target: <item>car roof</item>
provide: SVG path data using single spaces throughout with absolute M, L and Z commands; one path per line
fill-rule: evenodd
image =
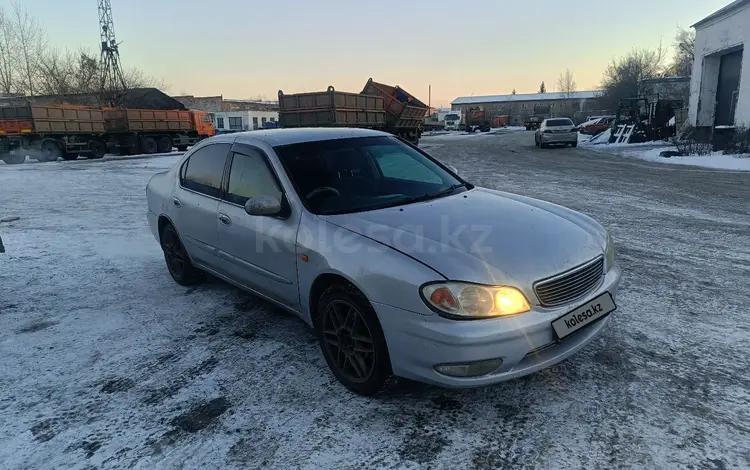
M 552 118 L 548 118 L 543 121 L 545 122 L 553 120 L 564 120 L 571 121 L 570 118 L 564 117 L 556 117 Z
M 296 128 L 292 129 L 266 129 L 230 134 L 234 138 L 236 143 L 246 143 L 250 144 L 254 141 L 261 141 L 271 146 L 280 146 L 308 142 L 349 138 L 384 136 L 391 135 L 384 132 L 366 129 L 352 128 Z

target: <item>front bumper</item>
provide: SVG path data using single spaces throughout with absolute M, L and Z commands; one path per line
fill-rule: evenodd
M 563 144 L 572 143 L 578 141 L 578 133 L 568 132 L 563 133 L 551 134 L 541 134 L 541 141 L 546 144 Z
M 379 317 L 389 349 L 392 368 L 395 375 L 423 382 L 449 387 L 475 387 L 489 385 L 527 375 L 551 366 L 571 356 L 600 334 L 610 320 L 609 315 L 558 341 L 551 325 L 552 321 L 604 292 L 609 292 L 615 300 L 621 274 L 620 267 L 614 266 L 606 275 L 601 285 L 585 297 L 566 306 L 552 309 L 535 306 L 530 312 L 506 318 L 469 321 L 454 321 L 435 315 L 422 315 L 377 303 L 373 305 Z M 496 371 L 477 377 L 451 377 L 438 373 L 434 367 L 439 364 L 454 363 L 468 363 L 500 358 L 504 361 Z

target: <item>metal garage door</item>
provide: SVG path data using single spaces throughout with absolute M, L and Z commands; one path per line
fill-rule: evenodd
M 721 60 L 717 92 L 716 103 L 715 126 L 734 125 L 734 117 L 739 91 L 740 78 L 743 55 L 743 51 L 741 50 L 721 56 Z

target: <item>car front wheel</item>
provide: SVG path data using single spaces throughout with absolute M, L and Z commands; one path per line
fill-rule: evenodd
M 344 284 L 336 284 L 327 289 L 322 295 L 318 304 L 316 329 L 323 354 L 329 367 L 338 380 L 345 386 L 356 393 L 367 396 L 374 395 L 382 389 L 391 374 L 390 360 L 383 332 L 375 312 L 366 297 L 358 290 L 352 286 Z

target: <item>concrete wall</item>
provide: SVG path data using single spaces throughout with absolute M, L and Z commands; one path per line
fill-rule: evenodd
M 696 27 L 696 42 L 695 57 L 690 88 L 690 104 L 687 122 L 696 127 L 713 126 L 715 113 L 716 95 L 721 57 L 724 54 L 744 48 L 739 94 L 735 116 L 735 124 L 750 126 L 750 3 L 744 7 L 712 20 Z
M 186 96 L 174 96 L 173 98 L 179 101 L 187 108 L 193 110 L 197 110 L 209 112 L 214 112 L 223 111 L 223 96 L 201 97 L 197 97 L 190 95 Z

